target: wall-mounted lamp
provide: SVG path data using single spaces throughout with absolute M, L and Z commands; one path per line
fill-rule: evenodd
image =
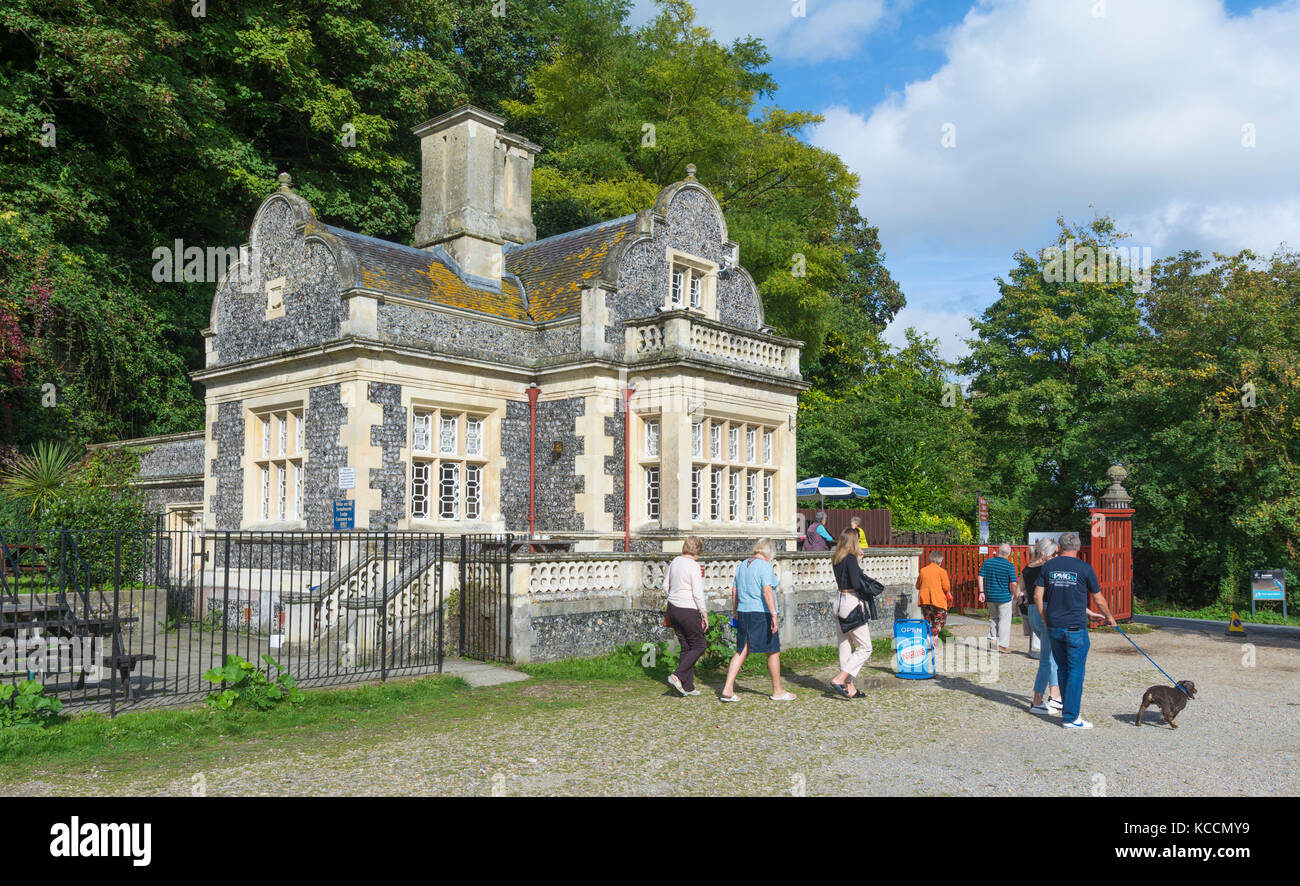
M 559 459 L 563 451 L 563 444 L 559 441 L 554 441 L 552 449 L 553 458 Z

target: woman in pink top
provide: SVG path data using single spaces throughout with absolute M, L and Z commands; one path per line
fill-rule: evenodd
M 675 672 L 668 677 L 668 683 L 683 696 L 699 694 L 694 685 L 694 666 L 707 648 L 705 635 L 708 625 L 708 612 L 703 590 L 702 566 L 697 562 L 703 546 L 700 537 L 690 536 L 684 540 L 682 554 L 673 560 L 665 573 L 664 590 L 667 597 L 667 610 L 670 622 L 681 646 L 679 664 Z

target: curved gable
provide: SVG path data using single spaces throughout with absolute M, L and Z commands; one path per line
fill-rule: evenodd
M 355 259 L 317 219 L 306 201 L 284 188 L 265 199 L 255 214 L 249 233 L 250 261 L 228 274 L 216 286 L 210 318 L 213 358 L 208 365 L 225 365 L 257 358 L 336 338 L 348 311 L 340 296 L 355 277 Z M 268 310 L 268 284 L 281 284 L 282 311 Z
M 757 332 L 764 324 L 761 298 L 752 277 L 739 264 L 739 246 L 728 238 L 725 216 L 713 193 L 690 177 L 662 189 L 653 207 L 637 216 L 637 233 L 611 252 L 603 276 L 618 288 L 607 299 L 608 322 L 605 341 L 618 347 L 622 340 L 624 322 L 663 312 L 672 273 L 670 255 L 690 256 L 717 267 L 716 294 L 717 319 L 725 324 Z

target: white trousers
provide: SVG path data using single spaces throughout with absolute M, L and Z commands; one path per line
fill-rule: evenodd
M 837 640 L 840 669 L 855 678 L 872 654 L 872 647 L 868 625 L 864 624 L 847 633 L 842 632 L 837 619 L 834 623 Z M 840 593 L 837 605 L 837 615 L 849 616 L 860 602 L 855 595 Z

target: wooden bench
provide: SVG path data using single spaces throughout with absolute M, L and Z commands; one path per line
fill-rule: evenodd
M 141 661 L 152 661 L 156 659 L 156 655 L 144 653 L 134 653 L 106 656 L 102 660 L 102 664 L 110 669 L 116 668 L 119 673 L 124 692 L 124 699 L 131 699 L 131 693 L 130 674 Z M 80 690 L 84 688 L 86 671 L 82 670 L 76 688 Z

